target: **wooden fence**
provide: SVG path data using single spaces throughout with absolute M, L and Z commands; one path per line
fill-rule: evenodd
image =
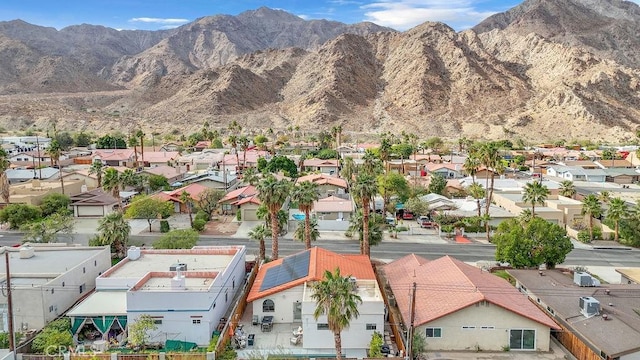
M 257 275 L 260 264 L 256 263 L 252 270 L 239 298 L 231 313 L 229 318 L 222 331 L 216 345 L 216 358 L 223 352 L 228 341 L 230 341 L 233 334 L 229 328 L 236 329 L 237 326 L 244 312 L 247 305 L 247 298 L 253 284 Z
M 376 275 L 377 281 L 381 291 L 385 305 L 387 306 L 389 319 L 388 320 L 389 323 L 394 336 L 394 338 L 398 351 L 402 351 L 404 354 L 406 351 L 401 330 L 399 327 L 402 320 L 399 315 L 400 314 L 391 310 L 396 308 L 395 305 L 390 304 L 386 290 L 386 280 L 381 274 L 374 264 L 374 271 Z

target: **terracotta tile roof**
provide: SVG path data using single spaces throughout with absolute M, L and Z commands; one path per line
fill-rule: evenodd
M 347 187 L 347 180 L 326 174 L 311 174 L 309 175 L 303 176 L 297 179 L 296 183 L 300 183 L 306 181 L 317 183 L 319 185 L 323 185 L 327 184 L 332 185 L 346 189 Z
M 165 165 L 161 165 L 161 166 L 154 167 L 143 170 L 143 172 L 150 174 L 156 175 L 160 175 L 164 176 L 169 179 L 176 177 L 185 173 L 180 169 Z M 145 154 L 145 158 L 146 160 L 146 156 Z
M 99 157 L 103 161 L 123 161 L 131 159 L 134 155 L 134 149 L 104 149 L 102 150 L 97 150 L 93 153 L 92 158 Z
M 409 293 L 413 282 L 417 283 L 416 305 L 415 324 L 417 326 L 433 321 L 475 304 L 481 301 L 486 301 L 529 319 L 553 328 L 559 327 L 541 310 L 504 279 L 467 264 L 449 256 L 430 261 L 415 255 L 411 254 L 382 266 L 388 282 L 396 296 L 397 305 L 406 323 L 409 319 L 410 311 L 410 300 Z
M 240 206 L 244 204 L 251 203 L 257 204 L 260 205 L 261 203 L 257 195 L 258 194 L 243 198 L 231 203 L 233 205 Z
M 231 201 L 237 201 L 239 197 L 249 197 L 254 195 L 258 193 L 256 186 L 249 185 L 249 186 L 242 187 L 234 190 L 226 194 L 223 198 L 219 200 L 219 203 L 225 203 Z
M 344 199 L 334 196 L 329 196 L 314 202 L 313 207 L 314 211 L 319 212 L 351 212 L 354 210 L 353 206 L 353 202 L 349 199 Z
M 305 159 L 303 165 L 303 166 L 308 167 L 337 167 L 338 165 L 338 160 L 336 159 L 328 159 L 326 160 L 314 158 L 312 159 Z
M 200 184 L 193 183 L 186 186 L 179 188 L 168 193 L 175 201 L 182 202 L 179 198 L 184 190 L 189 194 L 192 199 L 196 200 L 201 193 L 205 191 L 209 188 Z
M 369 259 L 366 255 L 344 254 L 338 254 L 322 248 L 314 247 L 306 251 L 310 251 L 309 271 L 307 276 L 283 284 L 263 291 L 259 291 L 268 269 L 281 265 L 285 258 L 278 259 L 265 264 L 260 268 L 254 283 L 248 295 L 247 302 L 249 302 L 275 294 L 279 292 L 305 283 L 309 281 L 318 281 L 322 280 L 325 271 L 333 271 L 339 267 L 342 276 L 352 276 L 358 279 L 375 280 L 376 278 Z
M 152 163 L 165 163 L 170 160 L 175 160 L 179 156 L 179 152 L 175 151 L 157 151 L 155 152 L 151 151 L 145 151 L 144 156 L 144 161 Z M 142 156 L 138 159 L 141 160 Z

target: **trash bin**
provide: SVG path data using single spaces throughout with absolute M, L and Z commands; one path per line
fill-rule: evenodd
M 249 334 L 248 337 L 247 345 L 250 346 L 254 346 L 255 336 L 255 334 Z

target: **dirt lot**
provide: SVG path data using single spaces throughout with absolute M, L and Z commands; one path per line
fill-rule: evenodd
M 239 222 L 233 222 L 234 216 L 219 216 L 214 218 L 206 224 L 205 230 L 201 232 L 201 235 L 213 235 L 230 236 L 236 233 L 239 226 Z

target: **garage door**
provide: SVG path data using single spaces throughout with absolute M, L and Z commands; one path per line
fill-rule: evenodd
M 242 220 L 247 221 L 255 221 L 259 220 L 256 213 L 257 209 L 244 209 L 243 212 Z
M 104 208 L 101 206 L 77 206 L 77 212 L 79 217 L 99 217 L 104 216 Z

